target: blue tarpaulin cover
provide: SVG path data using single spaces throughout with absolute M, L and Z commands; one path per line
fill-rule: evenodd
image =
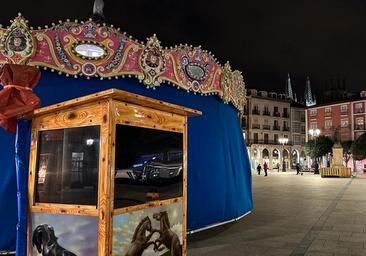
M 206 96 L 194 95 L 167 85 L 162 85 L 155 90 L 149 89 L 134 79 L 104 80 L 78 78 L 76 79 L 58 75 L 54 73 L 43 71 L 40 82 L 34 90 L 41 100 L 43 106 L 49 105 L 111 88 L 116 88 L 199 110 L 203 112 L 202 116 L 189 118 L 188 135 L 188 229 L 192 230 L 234 219 L 252 210 L 251 175 L 249 162 L 237 110 L 229 104 L 225 104 L 216 96 Z M 1 170 L 0 189 L 0 249 L 15 249 L 15 244 L 17 217 L 17 194 L 14 146 L 14 136 L 0 129 L 0 166 Z M 25 123 L 20 130 L 18 122 L 18 143 L 29 143 L 29 128 L 25 128 Z M 18 154 L 23 164 L 28 162 L 28 147 L 22 146 L 25 152 Z M 26 175 L 21 177 L 24 187 L 27 182 Z M 23 166 L 20 170 L 28 171 Z

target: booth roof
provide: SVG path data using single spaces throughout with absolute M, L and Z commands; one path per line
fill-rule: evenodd
M 41 115 L 58 110 L 77 106 L 85 104 L 91 102 L 109 98 L 114 99 L 133 104 L 138 105 L 148 106 L 153 109 L 160 110 L 176 114 L 188 116 L 193 116 L 202 115 L 202 112 L 197 110 L 169 103 L 163 101 L 140 95 L 116 89 L 107 90 L 85 96 L 63 102 L 38 109 L 34 110 L 32 116 L 33 117 Z

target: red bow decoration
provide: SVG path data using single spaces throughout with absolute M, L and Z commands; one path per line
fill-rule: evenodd
M 40 99 L 34 94 L 32 90 L 39 81 L 41 73 L 37 68 L 25 65 L 5 64 L 1 70 L 0 80 L 4 88 L 0 92 L 0 126 L 10 132 L 15 133 L 16 129 L 16 122 L 17 116 L 27 113 L 38 107 L 40 103 Z

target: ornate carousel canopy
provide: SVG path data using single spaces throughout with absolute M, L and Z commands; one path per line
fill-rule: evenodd
M 134 76 L 149 88 L 154 88 L 166 82 L 182 89 L 203 95 L 217 94 L 225 103 L 231 103 L 241 112 L 245 103 L 245 86 L 241 72 L 232 70 L 228 62 L 223 67 L 218 63 L 214 56 L 199 47 L 183 45 L 167 48 L 163 48 L 155 35 L 147 39 L 146 43 L 137 41 L 111 25 L 99 24 L 91 20 L 84 22 L 68 21 L 37 29 L 29 28 L 25 19 L 19 14 L 7 28 L 0 28 L 0 64 L 20 64 L 41 67 L 70 76 L 98 77 L 103 80 L 128 76 Z

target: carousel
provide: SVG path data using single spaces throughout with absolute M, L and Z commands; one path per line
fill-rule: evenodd
M 80 256 L 105 255 L 187 255 L 186 235 L 190 232 L 195 232 L 238 219 L 251 211 L 252 205 L 250 165 L 239 121 L 245 104 L 245 86 L 240 71 L 233 71 L 228 63 L 222 66 L 210 53 L 200 48 L 182 44 L 174 47 L 163 47 L 155 34 L 142 43 L 112 26 L 101 22 L 102 8 L 97 0 L 93 18 L 83 22 L 65 20 L 36 30 L 28 27 L 26 19 L 20 14 L 5 28 L 0 28 L 0 80 L 3 88 L 0 92 L 1 160 L 3 181 L 0 185 L 0 207 L 8 209 L 0 213 L 1 227 L 5 227 L 0 234 L 0 250 L 16 250 L 17 255 L 76 255 Z

